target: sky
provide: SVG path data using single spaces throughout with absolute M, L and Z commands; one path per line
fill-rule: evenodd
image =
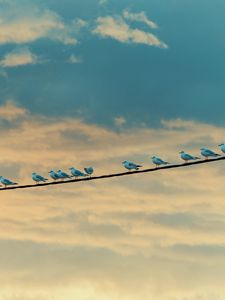
M 146 168 L 152 166 L 151 155 L 157 155 L 172 163 L 180 161 L 178 152 L 184 150 L 198 156 L 200 147 L 207 147 L 219 152 L 218 144 L 225 142 L 224 100 L 225 94 L 224 54 L 225 50 L 224 27 L 225 2 L 221 0 L 122 0 L 118 1 L 106 0 L 0 0 L 0 174 L 22 184 L 32 182 L 31 173 L 35 171 L 46 177 L 51 169 L 68 171 L 73 166 L 81 169 L 88 166 L 94 166 L 96 175 L 123 171 L 121 161 L 130 160 L 141 164 Z M 136 175 L 121 179 L 114 178 L 106 180 L 26 190 L 1 191 L 0 231 L 0 300 L 156 300 L 225 300 L 225 237 L 224 170 L 223 161 L 212 164 L 149 174 Z

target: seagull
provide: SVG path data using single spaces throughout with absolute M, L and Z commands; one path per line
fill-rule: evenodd
M 216 153 L 209 149 L 205 148 L 201 148 L 200 151 L 201 149 L 201 155 L 205 157 L 207 159 L 210 157 L 216 157 L 220 156 L 220 155 Z
M 86 167 L 88 168 L 84 168 L 84 172 L 85 171 L 87 175 L 91 175 L 95 172 L 94 171 L 93 167 Z
M 156 166 L 157 167 L 161 165 L 165 165 L 169 164 L 169 163 L 156 156 L 152 156 L 152 161 Z
M 222 152 L 225 153 L 225 144 L 223 143 L 219 145 Z
M 51 178 L 54 180 L 60 179 L 60 178 L 57 173 L 52 170 L 49 172 Z
M 77 177 L 84 177 L 87 175 L 85 174 L 79 170 L 78 170 L 73 167 L 69 169 L 71 172 L 72 176 Z
M 178 152 L 180 153 L 181 160 L 182 158 L 185 162 L 186 163 L 190 160 L 196 160 L 201 158 L 197 157 L 196 157 L 189 154 L 183 151 Z
M 32 174 L 32 178 L 36 183 L 45 182 L 48 180 L 49 179 L 47 179 L 40 175 L 34 172 Z
M 134 169 L 135 170 L 139 170 L 139 168 L 143 166 L 136 164 L 132 162 L 127 161 L 123 161 L 125 162 L 122 162 L 123 166 L 127 169 L 129 170 L 129 171 Z
M 0 176 L 0 181 L 4 186 L 5 188 L 10 185 L 16 185 L 19 184 L 11 181 L 12 180 L 7 179 L 2 176 Z
M 71 176 L 61 170 L 58 170 L 57 174 L 60 179 L 72 178 L 71 177 Z

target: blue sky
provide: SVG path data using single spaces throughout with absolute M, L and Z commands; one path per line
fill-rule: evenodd
M 80 31 L 71 33 L 78 41 L 77 45 L 66 45 L 60 41 L 42 37 L 31 42 L 17 43 L 2 43 L 0 54 L 3 58 L 8 53 L 26 47 L 40 58 L 41 62 L 36 64 L 13 67 L 3 67 L 4 72 L 8 74 L 7 78 L 1 77 L 1 104 L 8 99 L 12 99 L 33 111 L 49 115 L 80 115 L 89 122 L 113 127 L 113 118 L 120 116 L 125 117 L 128 126 L 158 126 L 161 119 L 181 118 L 199 120 L 224 125 L 223 114 L 224 100 L 224 68 L 223 55 L 225 48 L 225 42 L 223 36 L 224 20 L 222 12 L 225 7 L 225 2 L 217 0 L 213 2 L 207 1 L 127 1 L 106 2 L 100 6 L 97 1 L 66 1 L 62 3 L 58 1 L 33 1 L 24 9 L 22 14 L 28 14 L 33 7 L 38 7 L 40 13 L 47 10 L 57 14 L 64 24 L 70 26 L 72 21 L 78 18 L 89 22 Z M 92 32 L 96 26 L 96 18 L 110 16 L 121 16 L 124 10 L 134 13 L 145 12 L 147 17 L 158 25 L 158 29 L 151 29 L 145 24 L 138 22 L 131 22 L 130 27 L 151 32 L 168 45 L 168 50 L 141 44 L 121 42 L 112 38 L 102 37 Z M 80 59 L 80 63 L 72 64 L 67 61 L 72 54 Z M 17 1 L 12 1 L 16 13 L 20 12 L 21 8 Z M 4 4 L 2 14 L 9 8 L 8 4 Z

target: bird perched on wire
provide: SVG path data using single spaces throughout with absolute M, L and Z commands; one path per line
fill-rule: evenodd
M 71 176 L 61 170 L 58 170 L 57 174 L 60 179 L 66 179 L 71 178 Z
M 49 180 L 40 175 L 34 172 L 32 174 L 32 178 L 36 183 L 45 182 Z
M 84 168 L 84 170 L 86 174 L 91 176 L 94 172 L 94 171 L 93 167 L 88 167 Z
M 189 154 L 183 151 L 178 152 L 180 153 L 181 160 L 182 158 L 185 162 L 186 163 L 191 160 L 196 160 L 201 158 L 197 157 L 196 157 Z
M 205 157 L 205 159 L 208 159 L 210 157 L 216 157 L 220 156 L 220 155 L 209 149 L 205 148 L 201 148 L 200 151 L 201 149 L 201 155 Z
M 225 144 L 223 143 L 219 145 L 222 152 L 225 153 Z
M 72 176 L 77 177 L 84 177 L 87 175 L 85 174 L 79 170 L 74 168 L 75 167 L 73 167 L 69 169 L 72 175 Z
M 54 180 L 56 180 L 60 179 L 60 178 L 56 172 L 52 170 L 49 172 L 50 177 Z
M 11 180 L 7 179 L 2 176 L 0 176 L 0 182 L 4 185 L 5 189 L 7 186 L 17 185 L 19 183 L 12 182 Z
M 123 166 L 130 171 L 133 170 L 139 170 L 140 166 L 141 167 L 143 166 L 136 164 L 132 162 L 127 161 L 123 161 L 125 162 L 122 162 Z
M 163 160 L 160 158 L 156 156 L 152 156 L 152 162 L 157 166 L 155 167 L 159 167 L 161 165 L 165 165 L 170 164 L 168 162 Z

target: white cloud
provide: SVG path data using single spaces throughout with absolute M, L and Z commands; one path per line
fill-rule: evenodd
M 5 57 L 0 61 L 0 65 L 3 67 L 14 67 L 32 64 L 37 64 L 39 61 L 38 57 L 34 54 L 27 48 L 20 48 L 16 50 L 5 55 Z
M 93 31 L 93 33 L 99 35 L 103 37 L 109 37 L 117 40 L 124 43 L 130 43 L 145 44 L 150 46 L 154 46 L 165 49 L 169 47 L 163 42 L 157 38 L 154 34 L 140 30 L 141 29 L 132 29 L 121 17 L 117 16 L 113 17 L 111 16 L 107 16 L 105 17 L 99 17 L 97 20 L 97 26 Z
M 157 24 L 152 21 L 146 16 L 145 12 L 136 13 L 132 13 L 127 10 L 126 9 L 123 13 L 124 18 L 131 21 L 135 21 L 144 23 L 150 27 L 150 28 L 154 29 L 158 28 Z
M 16 2 L 11 5 L 7 5 L 2 8 L 0 12 L 0 44 L 5 44 L 10 43 L 21 44 L 30 43 L 35 41 L 41 38 L 46 38 L 61 42 L 65 44 L 70 44 L 75 45 L 77 42 L 76 38 L 72 35 L 72 30 L 75 28 L 70 28 L 70 26 L 64 23 L 61 17 L 56 13 L 52 11 L 46 9 L 42 10 L 35 6 L 28 5 L 24 5 L 22 11 L 21 7 L 16 5 Z
M 107 3 L 109 1 L 107 0 L 99 0 L 99 5 L 103 5 Z
M 74 64 L 82 63 L 82 58 L 77 56 L 73 54 L 71 54 L 68 60 L 69 63 Z
M 72 25 L 78 32 L 80 29 L 88 26 L 88 22 L 87 21 L 80 18 L 73 20 Z
M 0 119 L 9 120 L 7 121 L 12 121 L 21 117 L 24 117 L 28 113 L 26 109 L 16 106 L 14 102 L 10 100 L 9 100 L 2 106 L 0 106 Z
M 126 123 L 126 119 L 123 117 L 116 117 L 115 119 L 114 117 L 114 122 L 116 126 L 121 126 L 125 124 Z

